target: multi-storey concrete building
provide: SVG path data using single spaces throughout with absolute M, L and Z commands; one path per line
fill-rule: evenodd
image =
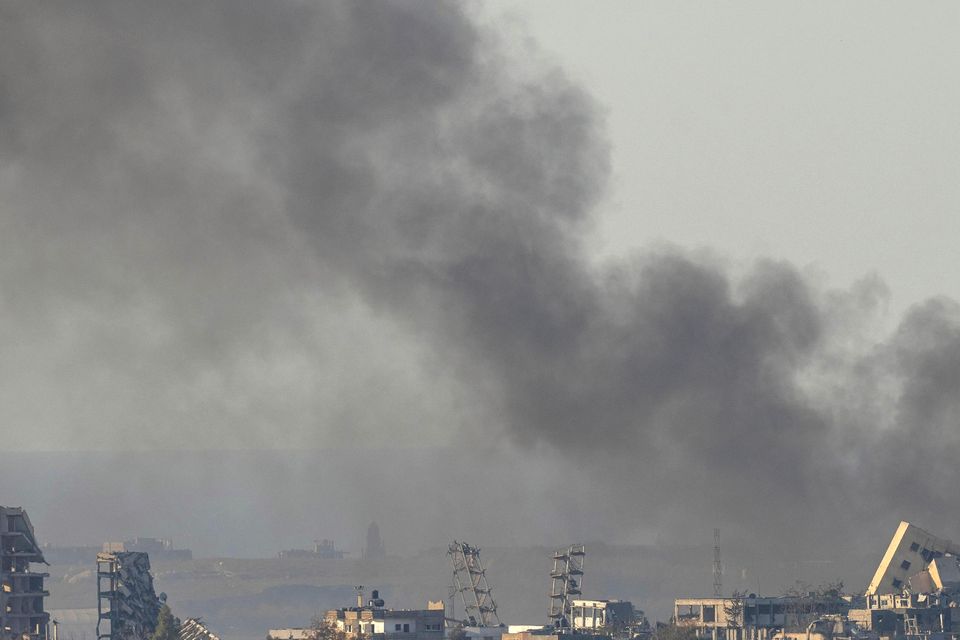
M 362 638 L 366 640 L 443 640 L 445 632 L 445 610 L 443 601 L 430 602 L 427 609 L 419 610 L 386 608 L 377 591 L 373 591 L 373 596 L 367 605 L 363 605 L 362 595 L 358 596 L 357 607 L 348 607 L 326 611 L 324 621 L 351 639 Z M 276 640 L 309 640 L 318 636 L 316 629 L 294 628 L 270 629 L 267 637 Z
M 32 570 L 31 564 L 45 562 L 32 525 L 26 512 L 20 507 L 0 507 L 0 594 L 0 627 L 4 638 L 29 638 L 33 640 L 46 640 L 49 615 L 44 609 L 44 599 L 49 593 L 45 590 L 44 581 L 49 574 Z
M 586 630 L 593 631 L 632 626 L 635 620 L 635 610 L 631 602 L 620 600 L 575 600 L 571 604 L 571 628 L 575 631 Z
M 675 600 L 674 619 L 677 625 L 696 629 L 698 637 L 726 640 L 765 640 L 781 630 L 805 629 L 811 622 L 824 615 L 846 615 L 852 605 L 847 599 L 837 596 L 805 596 L 759 597 L 751 595 L 740 598 L 684 598 Z
M 908 578 L 924 570 L 931 561 L 946 554 L 960 555 L 960 546 L 947 539 L 940 538 L 906 521 L 901 521 L 866 591 L 866 595 L 898 593 L 902 591 Z
M 857 624 L 860 628 L 873 633 L 883 638 L 889 637 L 942 635 L 944 637 L 956 637 L 960 631 L 960 608 L 956 607 L 949 596 L 936 593 L 917 594 L 903 593 L 901 594 L 878 594 L 865 597 L 865 608 L 851 610 L 848 615 L 849 620 Z
M 442 640 L 444 636 L 445 618 L 445 611 L 443 602 L 430 603 L 427 609 L 422 610 L 400 609 L 387 609 L 375 590 L 373 597 L 366 606 L 343 608 L 328 611 L 325 616 L 326 621 L 336 626 L 338 630 L 345 632 L 348 638 L 355 638 L 361 635 L 372 640 Z

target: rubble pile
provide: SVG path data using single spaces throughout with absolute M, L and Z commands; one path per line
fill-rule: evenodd
M 178 640 L 220 640 L 220 638 L 204 626 L 200 618 L 191 618 L 184 621 L 181 625 L 178 636 Z

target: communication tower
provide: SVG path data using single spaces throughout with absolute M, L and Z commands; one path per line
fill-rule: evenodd
M 713 584 L 714 590 L 714 597 L 718 598 L 722 597 L 722 567 L 720 549 L 720 532 L 719 528 L 714 528 L 714 553 L 713 576 L 714 580 Z

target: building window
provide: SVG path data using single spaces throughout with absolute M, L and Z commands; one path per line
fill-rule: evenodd
M 915 542 L 910 545 L 910 551 L 913 552 L 917 552 L 921 546 L 917 543 Z
M 395 631 L 399 632 L 402 628 L 401 624 L 397 623 L 396 625 L 395 623 Z
M 403 632 L 408 633 L 410 630 L 410 626 L 408 623 L 404 623 L 406 624 L 403 624 Z
M 892 582 L 892 586 L 897 589 L 899 589 L 902 585 L 903 584 L 901 580 L 894 578 Z
M 702 619 L 704 623 L 710 623 L 715 622 L 715 606 L 711 605 L 704 605 L 702 609 Z
M 910 569 L 911 563 L 911 562 L 907 560 L 904 560 L 901 564 L 901 569 L 906 570 Z

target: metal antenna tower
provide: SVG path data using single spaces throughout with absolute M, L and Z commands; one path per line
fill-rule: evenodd
M 714 552 L 713 575 L 713 579 L 714 597 L 718 598 L 722 597 L 722 568 L 720 546 L 720 528 L 714 528 Z
M 448 552 L 453 565 L 453 576 L 454 588 L 460 593 L 468 623 L 472 626 L 490 627 L 502 625 L 480 559 L 480 549 L 463 542 L 454 541 L 449 547 Z
M 581 595 L 584 557 L 585 549 L 583 544 L 573 544 L 566 550 L 557 550 L 553 556 L 553 568 L 551 572 L 550 611 L 549 616 L 554 627 L 558 629 L 569 628 L 571 620 L 572 599 L 577 596 Z

